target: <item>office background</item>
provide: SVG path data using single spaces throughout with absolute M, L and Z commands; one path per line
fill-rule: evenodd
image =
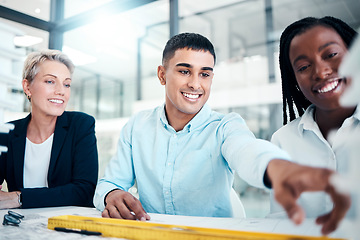
M 122 126 L 133 113 L 162 104 L 164 100 L 164 89 L 159 83 L 156 74 L 157 67 L 161 62 L 162 50 L 169 37 L 180 32 L 196 32 L 204 35 L 212 41 L 216 49 L 217 59 L 213 84 L 209 104 L 213 109 L 224 113 L 237 112 L 245 119 L 249 127 L 257 137 L 269 140 L 273 132 L 282 126 L 282 100 L 278 61 L 278 47 L 280 34 L 286 26 L 294 21 L 307 16 L 322 17 L 328 15 L 340 18 L 357 30 L 360 26 L 360 0 L 219 0 L 25 0 L 0 0 L 0 122 L 15 119 L 26 115 L 30 109 L 21 88 L 21 72 L 24 59 L 29 52 L 46 48 L 59 49 L 69 55 L 76 65 L 72 85 L 72 95 L 67 109 L 82 111 L 94 116 L 97 121 L 96 126 L 100 163 L 100 177 L 115 150 L 118 136 Z M 250 187 L 237 176 L 234 187 L 241 196 L 248 217 L 264 217 L 269 209 L 268 192 Z

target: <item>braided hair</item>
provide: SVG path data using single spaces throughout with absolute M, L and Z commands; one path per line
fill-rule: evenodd
M 306 109 L 311 103 L 302 93 L 296 79 L 289 57 L 289 53 L 291 41 L 295 36 L 299 35 L 316 26 L 322 26 L 334 29 L 344 41 L 348 48 L 358 33 L 342 20 L 328 16 L 321 18 L 307 17 L 297 21 L 288 26 L 283 32 L 280 39 L 280 47 L 279 60 L 281 73 L 282 83 L 283 107 L 283 123 L 284 125 L 289 121 L 296 119 L 295 106 L 297 111 L 298 116 L 302 116 Z

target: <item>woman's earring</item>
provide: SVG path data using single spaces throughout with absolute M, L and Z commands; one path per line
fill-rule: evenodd
M 25 94 L 26 96 L 29 101 L 31 101 L 31 95 L 26 93 Z

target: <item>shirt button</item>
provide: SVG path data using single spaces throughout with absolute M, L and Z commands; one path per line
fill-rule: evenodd
M 167 195 L 170 193 L 167 191 L 164 193 Z
M 171 165 L 170 161 L 169 163 L 167 163 L 168 166 L 172 166 Z
M 175 134 L 172 136 L 175 138 L 177 138 L 177 135 Z

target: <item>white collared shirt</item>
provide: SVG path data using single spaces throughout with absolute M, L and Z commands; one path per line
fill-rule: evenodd
M 353 152 L 360 147 L 360 111 L 359 106 L 351 117 L 347 118 L 339 129 L 329 135 L 329 139 L 330 143 L 324 138 L 316 122 L 314 121 L 313 114 L 315 106 L 311 104 L 302 116 L 296 119 L 281 128 L 273 134 L 271 142 L 288 152 L 294 162 L 305 165 L 315 167 L 322 167 L 334 170 L 341 174 L 349 174 L 349 167 L 348 160 Z M 299 198 L 298 202 L 304 209 L 307 217 L 315 217 L 328 212 L 332 209 L 333 205 L 331 199 L 326 193 L 320 192 L 304 193 Z M 271 192 L 271 201 L 270 214 L 284 212 L 283 208 L 274 200 L 273 192 Z M 355 211 L 353 207 L 349 212 Z M 355 214 L 352 212 L 351 215 Z

